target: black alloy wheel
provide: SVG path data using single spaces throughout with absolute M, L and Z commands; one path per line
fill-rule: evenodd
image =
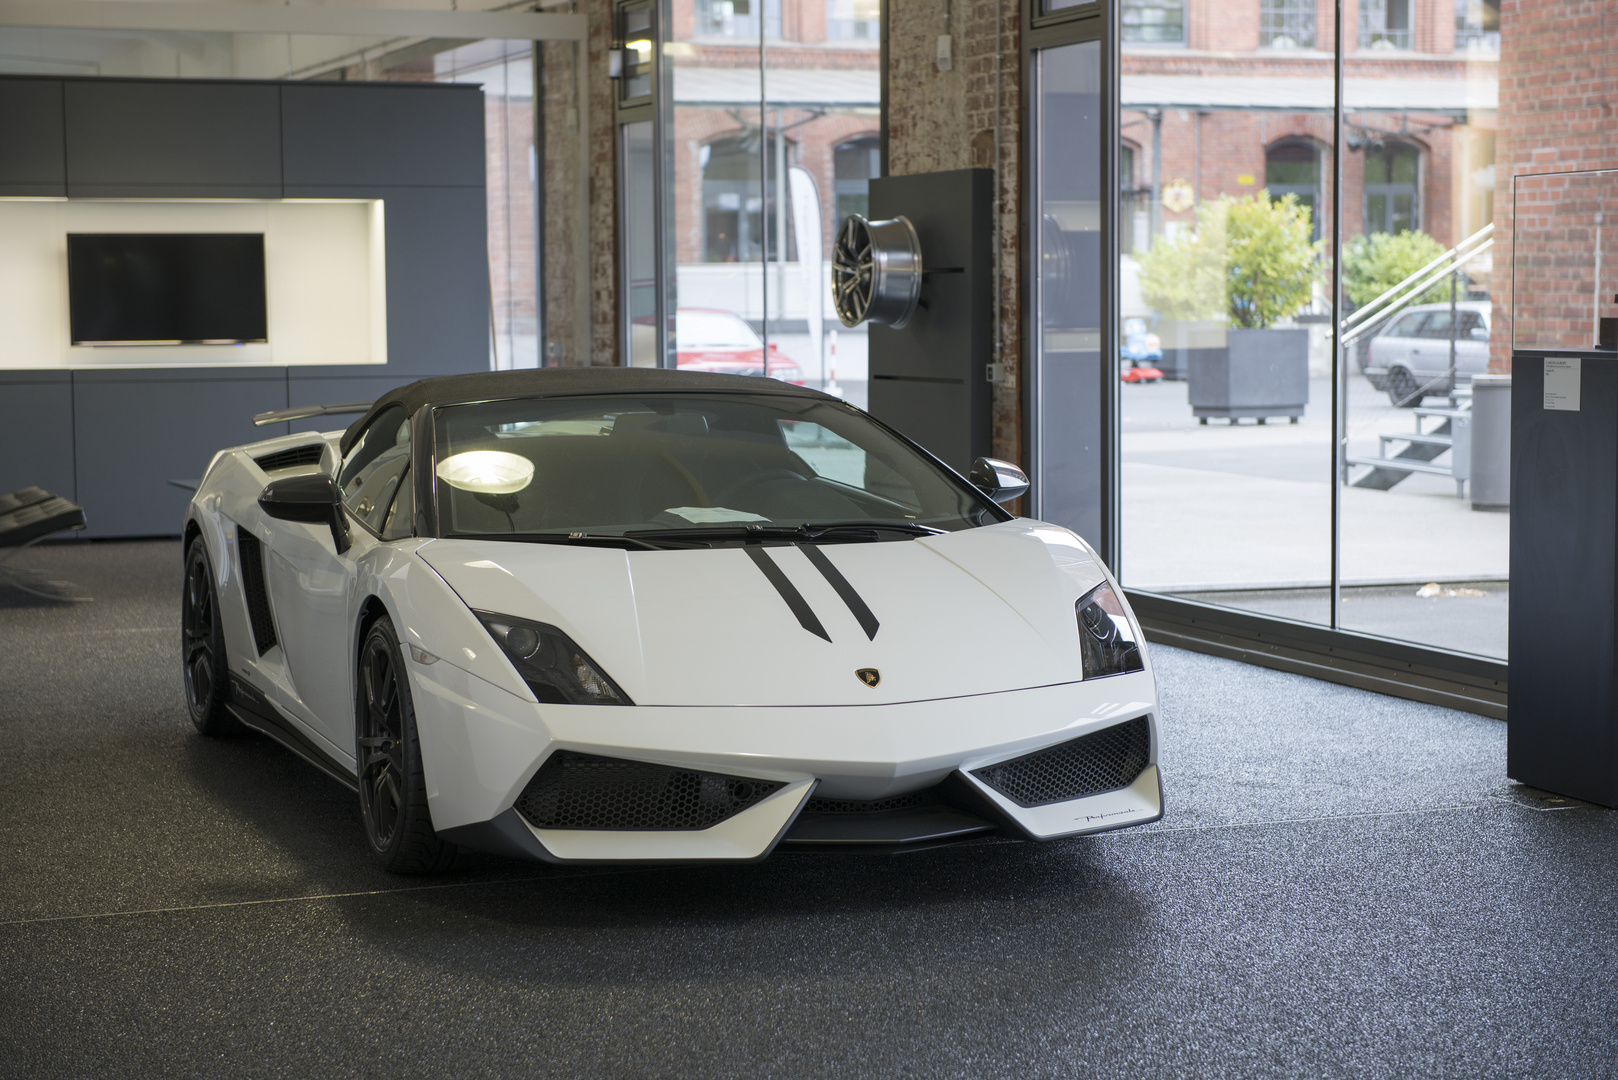
M 371 625 L 361 645 L 358 672 L 356 750 L 359 763 L 360 804 L 367 838 L 382 867 L 390 872 L 416 874 L 436 872 L 450 867 L 457 853 L 455 846 L 439 839 L 432 827 L 414 713 L 402 653 L 392 623 L 385 615 Z
M 1421 404 L 1425 396 L 1411 372 L 1401 367 L 1395 367 L 1388 372 L 1385 383 L 1390 401 L 1394 406 L 1402 408 L 1414 408 Z
M 182 649 L 182 672 L 189 715 L 198 732 L 209 737 L 235 734 L 242 727 L 226 708 L 228 697 L 228 668 L 222 627 L 210 560 L 203 539 L 198 535 L 187 549 L 181 611 Z

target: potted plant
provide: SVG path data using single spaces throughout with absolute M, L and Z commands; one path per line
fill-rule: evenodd
M 1177 320 L 1217 319 L 1225 324 L 1225 348 L 1200 348 L 1189 357 L 1190 402 L 1198 419 L 1286 416 L 1296 422 L 1308 401 L 1308 330 L 1301 328 L 1275 328 L 1274 324 L 1295 314 L 1308 303 L 1318 271 L 1320 245 L 1312 241 L 1310 212 L 1291 195 L 1272 201 L 1265 190 L 1247 198 L 1222 197 L 1199 205 L 1195 228 L 1159 238 L 1141 261 L 1141 286 L 1144 299 L 1166 318 Z

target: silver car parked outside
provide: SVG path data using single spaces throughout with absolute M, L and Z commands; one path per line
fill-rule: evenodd
M 1474 374 L 1486 372 L 1489 354 L 1490 304 L 1486 301 L 1461 301 L 1456 305 L 1454 330 L 1451 323 L 1451 305 L 1447 303 L 1413 306 L 1398 316 L 1371 340 L 1364 372 L 1374 386 L 1387 392 L 1394 406 L 1416 407 L 1427 394 L 1448 393 L 1452 337 L 1454 342 L 1456 384 L 1468 384 Z

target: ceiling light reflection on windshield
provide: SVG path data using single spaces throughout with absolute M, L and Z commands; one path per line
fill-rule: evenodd
M 523 490 L 532 482 L 535 465 L 525 457 L 501 451 L 467 451 L 447 458 L 438 464 L 435 472 L 439 478 L 453 487 L 475 493 L 510 494 Z

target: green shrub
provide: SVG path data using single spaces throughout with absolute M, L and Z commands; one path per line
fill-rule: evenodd
M 1394 234 L 1357 235 L 1344 249 L 1342 261 L 1343 286 L 1346 297 L 1357 308 L 1367 304 L 1443 253 L 1445 249 L 1438 241 L 1424 233 L 1407 231 Z M 1437 303 L 1449 300 L 1449 282 L 1445 280 L 1426 291 L 1411 303 Z
M 1263 328 L 1292 315 L 1306 305 L 1319 272 L 1320 244 L 1312 241 L 1310 212 L 1290 194 L 1272 202 L 1266 190 L 1245 198 L 1223 197 L 1198 205 L 1196 226 L 1178 235 L 1158 237 L 1140 260 L 1140 277 L 1143 299 L 1163 316 L 1173 319 L 1225 319 L 1237 327 Z

